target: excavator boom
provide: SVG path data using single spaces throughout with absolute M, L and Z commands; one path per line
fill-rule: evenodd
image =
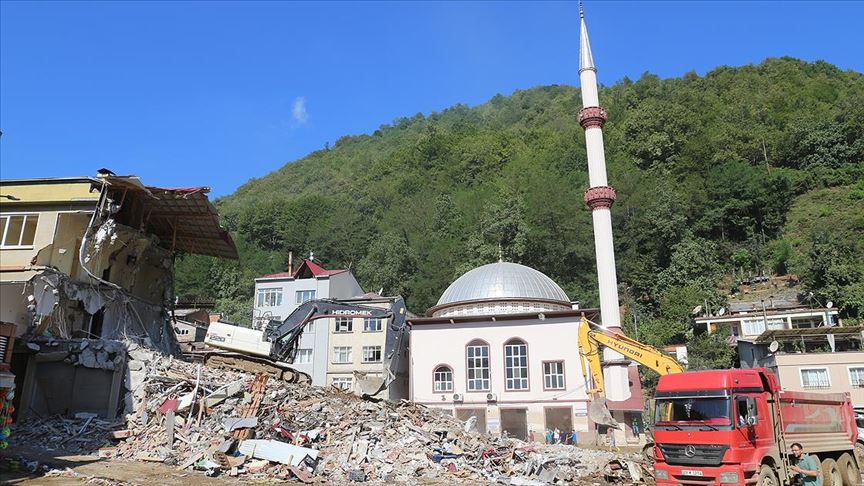
M 612 417 L 605 403 L 605 385 L 602 370 L 600 348 L 605 347 L 615 350 L 627 358 L 653 370 L 662 376 L 675 373 L 680 373 L 684 371 L 684 367 L 673 358 L 650 346 L 639 342 L 622 334 L 611 332 L 590 321 L 583 314 L 579 332 L 579 345 L 580 355 L 583 360 L 583 373 L 587 381 L 589 373 L 591 386 L 588 392 L 592 399 L 588 413 L 591 420 L 595 423 L 611 426 L 618 426 L 617 422 Z

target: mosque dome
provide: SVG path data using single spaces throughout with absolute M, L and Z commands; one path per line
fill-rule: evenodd
M 427 315 L 438 317 L 458 315 L 491 314 L 503 314 L 558 310 L 566 310 L 571 308 L 569 298 L 560 286 L 542 272 L 523 265 L 507 262 L 499 262 L 481 266 L 468 271 L 452 283 L 444 292 L 436 305 L 427 311 Z

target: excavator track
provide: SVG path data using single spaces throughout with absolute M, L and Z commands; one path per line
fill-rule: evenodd
M 203 353 L 194 353 L 193 357 L 203 361 L 205 365 L 212 368 L 233 370 L 256 374 L 264 374 L 273 378 L 291 383 L 311 384 L 311 376 L 287 366 L 279 364 L 263 358 L 228 352 L 205 352 Z

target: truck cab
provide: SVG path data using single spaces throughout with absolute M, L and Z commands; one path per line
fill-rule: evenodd
M 664 376 L 658 386 L 655 397 L 655 459 L 658 484 L 743 484 L 758 473 L 761 465 L 757 457 L 777 455 L 771 421 L 759 419 L 770 416 L 764 385 L 758 374 L 746 370 L 722 370 Z
M 848 395 L 781 392 L 775 375 L 764 369 L 733 369 L 682 373 L 661 377 L 655 396 L 655 476 L 658 486 L 689 484 L 709 485 L 732 484 L 777 485 L 790 483 L 795 474 L 790 469 L 789 445 L 797 441 L 803 443 L 807 452 L 819 454 L 824 466 L 834 467 L 834 479 L 834 486 L 840 486 L 858 472 L 853 450 L 857 434 Z M 850 480 L 849 484 L 860 484 L 860 479 Z

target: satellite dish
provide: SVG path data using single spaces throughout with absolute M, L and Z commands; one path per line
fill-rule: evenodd
M 772 353 L 776 353 L 778 350 L 780 345 L 778 341 L 775 340 L 770 343 L 769 347 L 769 351 Z
M 702 307 L 701 305 L 698 305 L 691 311 L 691 315 L 697 315 L 702 311 Z
M 826 305 L 826 307 L 830 309 L 831 308 L 833 307 L 833 301 L 828 301 Z
M 726 311 L 725 307 L 721 307 L 718 311 L 718 316 L 721 316 L 725 314 L 726 312 Z

